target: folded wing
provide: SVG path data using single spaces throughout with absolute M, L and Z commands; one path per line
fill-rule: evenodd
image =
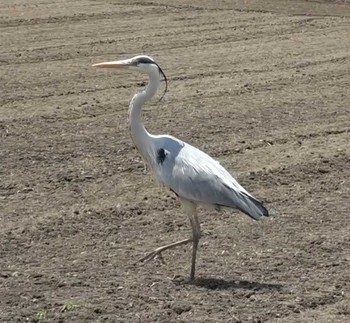
M 198 149 L 188 144 L 184 144 L 181 150 L 174 154 L 169 150 L 167 158 L 162 165 L 161 175 L 163 184 L 169 187 L 181 197 L 199 203 L 209 204 L 215 207 L 225 207 L 238 209 L 257 221 L 264 216 L 268 216 L 268 210 L 255 198 L 242 187 L 217 161 Z

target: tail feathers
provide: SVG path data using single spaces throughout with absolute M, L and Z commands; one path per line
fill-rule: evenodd
M 248 215 L 250 217 L 255 220 L 258 220 L 264 217 L 269 217 L 269 211 L 264 207 L 262 202 L 261 202 L 255 198 L 242 188 L 238 187 L 233 188 L 232 186 L 226 185 L 224 183 L 223 188 L 218 192 L 220 193 L 216 198 L 217 203 L 213 203 L 218 211 L 222 208 L 230 208 L 237 209 Z
M 269 211 L 263 206 L 262 202 L 259 201 L 253 197 L 244 193 L 241 193 L 239 203 L 237 203 L 237 208 L 252 218 L 252 219 L 257 220 L 261 219 L 263 217 L 268 217 L 269 215 Z

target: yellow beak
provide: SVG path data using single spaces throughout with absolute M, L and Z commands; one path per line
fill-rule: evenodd
M 121 61 L 116 61 L 104 62 L 91 65 L 94 67 L 107 68 L 124 68 L 130 66 L 132 62 L 131 60 L 119 60 Z

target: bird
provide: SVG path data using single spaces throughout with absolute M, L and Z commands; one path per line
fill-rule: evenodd
M 227 210 L 239 210 L 254 220 L 259 220 L 269 216 L 269 212 L 262 203 L 241 186 L 233 176 L 217 161 L 204 152 L 188 143 L 169 135 L 154 135 L 148 132 L 142 121 L 142 106 L 148 101 L 155 96 L 163 78 L 165 82 L 165 90 L 162 98 L 167 90 L 168 83 L 166 75 L 158 64 L 152 57 L 145 55 L 139 55 L 128 59 L 104 62 L 92 65 L 99 68 L 122 68 L 145 73 L 150 77 L 148 83 L 143 90 L 137 93 L 132 97 L 129 108 L 129 127 L 134 144 L 160 184 L 174 192 L 180 201 L 184 212 L 188 217 L 191 225 L 192 237 L 159 247 L 146 254 L 139 261 L 144 263 L 158 257 L 162 260 L 162 252 L 178 246 L 192 243 L 192 256 L 190 276 L 190 281 L 195 281 L 196 260 L 198 244 L 202 234 L 197 210 L 199 206 L 209 207 L 218 211 Z

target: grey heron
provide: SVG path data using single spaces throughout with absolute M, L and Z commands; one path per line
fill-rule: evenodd
M 269 214 L 268 210 L 261 203 L 239 184 L 221 164 L 204 152 L 189 144 L 170 135 L 152 135 L 146 130 L 141 117 L 141 110 L 144 103 L 152 98 L 156 94 L 162 77 L 165 81 L 167 90 L 167 78 L 158 64 L 150 56 L 140 55 L 129 59 L 99 63 L 92 66 L 104 68 L 125 68 L 147 73 L 149 77 L 148 85 L 140 92 L 134 95 L 130 103 L 129 116 L 129 122 L 132 139 L 136 147 L 154 174 L 159 183 L 174 192 L 180 200 L 184 210 L 189 218 L 192 230 L 192 237 L 157 248 L 139 260 L 145 262 L 160 256 L 163 251 L 189 243 L 193 243 L 190 280 L 194 280 L 197 249 L 201 233 L 200 224 L 197 213 L 197 205 L 209 206 L 219 211 L 223 209 L 238 209 L 256 221 Z

